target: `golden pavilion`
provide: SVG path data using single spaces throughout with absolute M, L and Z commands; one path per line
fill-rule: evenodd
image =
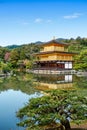
M 69 70 L 73 68 L 73 55 L 75 55 L 75 53 L 69 52 L 68 51 L 67 47 L 68 45 L 57 41 L 55 40 L 51 40 L 51 41 L 41 44 L 41 48 L 40 52 L 36 54 L 36 59 L 37 59 L 35 63 L 36 63 L 38 69 L 58 70 L 65 70 L 65 69 Z

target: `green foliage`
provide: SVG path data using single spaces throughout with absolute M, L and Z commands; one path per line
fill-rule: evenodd
M 67 43 L 69 43 L 68 51 L 69 50 L 71 52 L 79 52 L 85 49 L 87 49 L 87 39 L 86 38 L 82 38 L 78 36 L 76 39 L 74 39 L 72 38 L 67 41 Z
M 34 53 L 38 52 L 40 48 L 39 46 L 31 43 L 32 44 L 23 45 L 20 47 L 12 50 L 10 56 L 10 61 L 12 64 L 13 68 L 17 68 L 20 61 L 22 61 L 23 64 L 24 60 L 30 60 L 26 63 L 28 64 L 25 64 L 27 69 L 28 68 L 32 68 L 33 66 L 33 61 L 35 58 L 33 54 Z
M 17 67 L 17 63 L 19 59 L 19 51 L 16 49 L 15 49 L 11 51 L 10 57 L 10 61 L 13 67 Z
M 20 51 L 20 60 L 22 60 L 26 59 L 30 60 L 34 59 L 34 55 L 32 55 L 40 50 L 40 47 L 36 44 L 30 43 L 32 44 L 23 45 L 21 46 Z
M 3 60 L 4 60 L 5 53 L 10 51 L 6 48 L 2 47 L 0 47 L 0 61 Z
M 24 66 L 25 65 L 27 64 L 25 64 L 24 64 L 24 60 L 29 60 L 28 64 L 27 65 L 26 68 L 32 68 L 33 66 L 33 60 L 35 59 L 34 54 L 35 53 L 39 51 L 40 50 L 40 46 L 38 44 L 30 43 L 32 44 L 27 44 L 19 46 L 14 45 L 10 46 L 6 47 L 8 48 L 0 47 L 0 63 L 1 61 L 5 62 L 9 61 L 9 62 L 12 66 L 14 68 L 18 68 L 19 66 L 18 65 L 21 60 Z M 9 55 L 9 60 L 5 60 L 7 59 L 6 55 L 9 51 L 10 52 Z
M 33 61 L 28 61 L 26 64 L 26 69 L 32 69 L 33 67 Z
M 25 126 L 31 128 L 31 129 L 37 126 L 44 126 L 52 124 L 58 124 L 58 122 L 64 126 L 66 130 L 70 130 L 69 121 L 72 120 L 76 122 L 78 120 L 83 120 L 87 118 L 87 97 L 83 97 L 79 95 L 78 94 L 77 92 L 73 91 L 66 91 L 62 90 L 62 91 L 55 90 L 49 93 L 48 91 L 48 96 L 43 96 L 39 98 L 37 98 L 31 99 L 29 103 L 23 108 L 18 111 L 17 114 L 18 118 L 19 117 L 24 119 L 17 125 Z
M 87 70 L 87 49 L 83 50 L 82 50 L 79 55 L 78 55 L 74 58 L 75 62 L 74 67 L 76 70 Z
M 0 66 L 2 71 L 4 72 L 2 73 L 7 73 L 11 71 L 11 63 L 7 63 L 1 62 Z

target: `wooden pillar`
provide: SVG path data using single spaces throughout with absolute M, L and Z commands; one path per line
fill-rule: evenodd
M 64 70 L 65 68 L 65 61 L 64 63 Z
M 56 64 L 56 71 L 57 69 L 57 62 Z
M 48 61 L 47 67 L 49 70 L 49 63 Z

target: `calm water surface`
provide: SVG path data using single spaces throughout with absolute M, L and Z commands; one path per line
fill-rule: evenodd
M 28 101 L 30 99 L 34 97 L 41 96 L 41 94 L 36 90 L 38 89 L 40 90 L 57 89 L 63 88 L 64 89 L 71 89 L 75 87 L 77 87 L 79 92 L 80 90 L 82 95 L 83 94 L 87 95 L 87 77 L 80 77 L 69 75 L 37 75 L 34 77 L 34 81 L 32 75 L 31 76 L 27 75 L 21 75 L 23 76 L 18 76 L 5 79 L 1 80 L 0 78 L 0 130 L 24 130 L 24 128 L 22 127 L 18 127 L 16 124 L 20 121 L 16 116 L 16 112 L 25 105 Z M 36 87 L 37 89 L 35 89 L 35 87 L 32 86 L 32 82 L 35 81 L 36 83 Z
M 18 120 L 15 115 L 16 115 L 16 111 L 21 107 L 23 106 L 26 101 L 28 101 L 29 97 L 30 96 L 21 92 L 22 91 L 6 90 L 8 91 L 1 92 L 0 95 L 0 130 L 23 130 L 23 128 L 18 128 L 16 125 L 16 124 L 18 121 Z
M 20 91 L 8 90 L 7 91 L 1 92 L 0 95 L 0 130 L 24 130 L 24 128 L 17 127 L 16 123 L 19 122 L 18 118 L 16 118 L 16 111 L 20 110 L 18 109 L 24 106 L 23 105 L 30 99 L 30 98 L 38 96 L 37 95 L 37 93 L 30 95 L 28 95 Z
M 16 112 L 25 105 L 28 101 L 30 99 L 34 97 L 41 96 L 41 94 L 37 92 L 36 91 L 31 85 L 31 81 L 29 78 L 29 80 L 24 80 L 23 82 L 23 77 L 22 77 L 18 76 L 20 77 L 15 77 L 3 79 L 4 80 L 0 79 L 0 130 L 24 130 L 24 128 L 22 127 L 18 127 L 16 124 L 20 121 L 16 116 Z M 26 79 L 26 76 L 24 78 Z M 27 78 L 28 79 L 28 76 Z

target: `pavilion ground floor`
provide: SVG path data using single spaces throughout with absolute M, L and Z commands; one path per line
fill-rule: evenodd
M 36 61 L 35 64 L 34 68 L 36 69 L 45 70 L 72 70 L 73 66 L 73 61 L 57 61 L 59 60 L 53 61 L 54 60 L 50 61 Z

